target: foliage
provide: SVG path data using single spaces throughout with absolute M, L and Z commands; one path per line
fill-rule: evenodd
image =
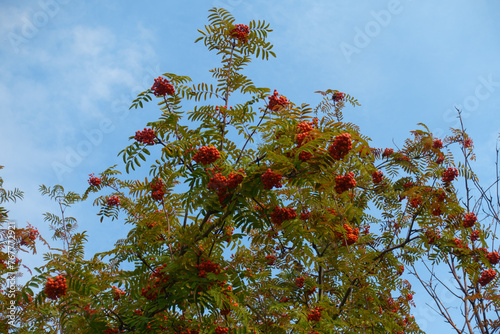
M 210 10 L 209 21 L 198 40 L 221 57 L 221 66 L 211 70 L 214 83 L 191 84 L 191 78 L 165 72 L 164 79 L 176 92 L 157 97 L 161 115 L 158 120 L 147 124 L 156 134 L 152 146 L 136 141 L 120 152 L 128 174 L 151 156 L 150 179 L 124 181 L 114 165 L 89 181 L 90 186 L 83 195 L 65 191 L 61 185 L 39 190 L 59 203 L 62 217 L 46 212 L 45 219 L 54 229 L 54 239 L 64 240 L 64 249 L 52 249 L 27 284 L 15 290 L 22 312 L 17 314 L 15 333 L 59 332 L 92 333 L 380 333 L 422 333 L 411 314 L 413 292 L 411 284 L 401 276 L 406 267 L 414 270 L 417 263 L 450 264 L 453 273 L 461 272 L 460 292 L 464 302 L 465 324 L 490 334 L 500 327 L 492 316 L 500 305 L 496 278 L 484 286 L 478 283 L 483 271 L 494 267 L 487 247 L 499 217 L 492 216 L 494 224 L 475 223 L 473 228 L 462 226 L 465 214 L 479 211 L 477 206 L 461 205 L 453 179 L 454 158 L 449 146 L 459 144 L 466 160 L 458 165 L 458 177 L 470 182 L 478 182 L 467 161 L 473 152 L 463 127 L 440 143 L 423 123 L 398 151 L 373 148 L 357 126 L 341 120 L 346 101 L 357 107 L 359 101 L 336 90 L 319 91 L 324 99 L 315 109 L 306 104 L 297 105 L 268 88 L 259 88 L 242 72 L 253 58 L 275 56 L 267 39 L 270 25 L 260 21 L 238 26 L 228 11 L 214 8 Z M 76 218 L 64 216 L 66 208 L 110 188 L 113 194 L 98 196 L 93 202 L 100 207 L 101 222 L 124 215 L 130 227 L 127 237 L 117 242 L 110 250 L 84 259 L 85 232 L 77 233 Z M 66 279 L 59 295 L 50 300 L 44 285 L 58 275 Z M 130 107 L 136 109 L 153 100 L 152 89 L 142 92 Z M 227 137 L 229 124 L 244 136 L 242 149 Z M 258 150 L 244 149 L 257 132 L 263 135 Z M 195 130 L 179 124 L 186 113 L 189 121 L 202 121 Z M 190 188 L 186 193 L 175 193 L 173 188 L 183 180 Z M 2 199 L 20 197 L 19 191 L 11 193 L 1 190 Z M 229 100 L 235 95 L 247 101 L 230 107 Z M 185 111 L 182 104 L 190 100 L 197 103 L 193 110 Z M 312 113 L 326 113 L 322 118 L 312 117 Z M 462 328 L 448 319 L 458 332 Z M 439 308 L 446 317 L 445 304 Z

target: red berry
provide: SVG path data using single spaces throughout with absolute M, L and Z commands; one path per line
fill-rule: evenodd
M 134 138 L 137 142 L 143 143 L 149 145 L 154 145 L 155 135 L 155 134 L 154 130 L 145 128 L 144 129 L 143 131 L 137 131 Z
M 273 111 L 278 111 L 282 108 L 284 108 L 289 105 L 289 103 L 286 97 L 282 96 L 278 97 L 279 95 L 277 91 L 278 90 L 274 90 L 274 94 L 269 97 L 268 109 L 272 110 Z
M 202 146 L 197 152 L 193 158 L 194 161 L 200 164 L 207 165 L 212 163 L 216 161 L 220 158 L 220 154 L 216 147 L 212 147 Z
M 349 152 L 352 148 L 351 134 L 347 133 L 344 133 L 336 137 L 331 146 L 329 146 L 328 150 L 330 155 L 336 160 L 342 160 Z
M 496 271 L 493 269 L 489 269 L 483 271 L 480 278 L 479 277 L 478 283 L 482 285 L 480 286 L 484 286 L 491 282 L 495 277 L 496 275 Z
M 232 29 L 230 33 L 231 37 L 237 39 L 241 42 L 243 43 L 247 43 L 248 39 L 249 31 L 250 33 L 249 28 L 247 25 L 241 24 L 237 24 L 236 23 L 235 28 Z
M 282 178 L 282 174 L 275 173 L 270 169 L 268 169 L 261 177 L 261 179 L 264 185 L 264 189 L 271 190 L 273 187 L 280 188 L 283 186 L 280 182 Z
M 500 261 L 500 257 L 498 252 L 496 250 L 495 252 L 491 252 L 486 255 L 486 257 L 492 266 L 493 265 L 498 264 Z
M 99 186 L 101 183 L 101 179 L 97 177 L 94 177 L 94 173 L 90 174 L 89 173 L 89 178 L 88 183 L 93 186 Z
M 473 227 L 475 224 L 477 220 L 477 218 L 475 214 L 473 213 L 469 213 L 471 214 L 465 214 L 465 216 L 463 222 L 463 226 L 466 228 Z
M 173 95 L 175 94 L 175 90 L 173 86 L 167 79 L 160 77 L 159 77 L 154 80 L 154 83 L 150 90 L 153 90 L 153 94 L 158 97 L 161 96 L 169 95 Z
M 107 205 L 110 206 L 118 206 L 120 204 L 120 200 L 118 196 L 113 196 L 107 199 Z

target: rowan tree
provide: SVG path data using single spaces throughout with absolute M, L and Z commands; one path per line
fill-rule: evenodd
M 447 263 L 460 272 L 466 309 L 469 331 L 474 325 L 486 334 L 499 329 L 492 315 L 499 306 L 496 271 L 498 253 L 486 245 L 493 239 L 492 228 L 477 221 L 478 208 L 460 203 L 455 186 L 457 178 L 478 181 L 468 164 L 455 164 L 450 147 L 459 144 L 470 159 L 473 147 L 464 129 L 452 129 L 454 135 L 438 140 L 423 123 L 399 149 L 375 148 L 355 124 L 342 121 L 345 104 L 360 105 L 351 95 L 333 89 L 317 92 L 323 97 L 319 105 L 297 104 L 274 89 L 258 87 L 242 72 L 252 59 L 275 56 L 266 36 L 272 31 L 265 22 L 255 21 L 239 25 L 225 9 L 210 9 L 209 22 L 197 40 L 221 57 L 221 65 L 211 70 L 214 82 L 193 84 L 190 78 L 166 72 L 134 100 L 131 108 L 139 108 L 156 99 L 162 115 L 130 138 L 134 142 L 120 153 L 128 174 L 150 155 L 153 161 L 146 180 L 122 179 L 116 165 L 88 179 L 89 187 L 85 194 L 66 193 L 62 186 L 40 189 L 61 204 L 61 217 L 47 213 L 46 218 L 55 228 L 55 238 L 64 240 L 65 248 L 45 255 L 46 262 L 19 293 L 25 297 L 28 285 L 39 288 L 30 311 L 24 314 L 16 332 L 51 331 L 87 333 L 362 333 L 421 333 L 411 313 L 414 290 L 401 274 L 424 260 L 433 264 Z M 111 193 L 98 196 L 93 202 L 100 207 L 101 222 L 118 219 L 119 212 L 130 226 L 127 237 L 118 241 L 111 249 L 85 260 L 83 249 L 87 234 L 76 232 L 73 218 L 64 217 L 66 207 L 109 189 Z M 259 132 L 263 137 L 256 150 L 246 148 Z M 232 126 L 242 138 L 237 144 L 227 137 Z M 180 124 L 185 114 L 189 122 L 202 122 L 196 129 Z M 182 181 L 190 190 L 176 194 L 174 187 Z M 192 111 L 184 106 L 194 104 Z

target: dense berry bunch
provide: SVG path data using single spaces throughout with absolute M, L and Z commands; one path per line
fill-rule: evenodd
M 345 246 L 354 244 L 358 239 L 359 233 L 359 228 L 354 229 L 350 226 L 347 224 L 343 224 L 343 229 L 345 230 L 345 234 L 341 232 L 335 232 L 336 237 L 342 240 L 342 244 Z
M 227 186 L 228 189 L 234 189 L 243 181 L 245 172 L 244 174 L 243 168 L 238 171 L 238 173 L 232 172 L 228 175 Z
M 278 206 L 276 206 L 273 211 L 270 215 L 271 219 L 272 222 L 278 226 L 281 226 L 283 222 L 288 220 L 295 219 L 297 216 L 295 209 L 291 208 L 281 208 Z
M 383 153 L 382 156 L 384 157 L 388 157 L 393 154 L 394 150 L 392 149 L 386 148 Z
M 300 215 L 300 219 L 306 221 L 310 218 L 311 214 L 310 211 L 307 210 L 303 212 Z
M 439 154 L 439 155 L 436 161 L 434 162 L 437 164 L 442 164 L 444 161 L 444 156 L 443 154 Z
M 439 139 L 437 139 L 433 141 L 433 145 L 432 147 L 436 149 L 439 149 L 443 147 L 443 144 L 441 140 Z
M 154 83 L 150 90 L 153 90 L 153 94 L 158 97 L 164 96 L 167 95 L 173 95 L 175 94 L 175 90 L 173 86 L 167 79 L 160 77 L 159 77 L 154 80 Z
M 118 206 L 120 204 L 120 200 L 118 196 L 113 196 L 107 199 L 107 205 L 110 206 Z
M 465 139 L 463 142 L 464 147 L 467 148 L 473 145 L 473 143 L 472 139 L 468 138 L 469 139 Z
M 226 328 L 219 326 L 215 329 L 215 334 L 227 334 L 229 332 L 229 328 Z
M 321 316 L 322 308 L 318 306 L 311 310 L 307 317 L 308 321 L 313 321 L 317 322 L 321 320 Z
M 437 202 L 441 202 L 442 204 L 446 198 L 446 194 L 442 188 L 439 188 L 434 194 L 436 197 Z
M 48 298 L 54 300 L 55 300 L 61 296 L 67 295 L 66 294 L 67 286 L 65 277 L 61 275 L 59 275 L 53 278 L 48 278 L 48 279 L 45 286 L 45 292 Z
M 483 271 L 480 278 L 479 277 L 478 283 L 482 285 L 480 286 L 484 286 L 491 282 L 495 277 L 496 275 L 496 271 L 493 269 L 489 269 Z
M 112 287 L 112 292 L 114 296 L 113 299 L 116 301 L 120 300 L 122 296 L 126 294 L 125 292 L 115 286 Z
M 437 205 L 433 207 L 431 212 L 433 216 L 438 216 L 442 215 L 443 212 L 442 211 L 440 206 L 438 205 Z
M 162 179 L 158 177 L 159 178 L 154 179 L 150 184 L 152 192 L 151 197 L 154 199 L 152 200 L 160 201 L 163 199 L 164 195 L 165 194 L 163 189 L 164 187 L 164 183 Z
M 373 183 L 377 184 L 381 182 L 382 182 L 383 178 L 383 172 L 379 171 L 376 171 L 372 173 L 372 177 Z
M 166 262 L 164 264 L 156 268 L 151 275 L 150 282 L 151 280 L 152 284 L 148 284 L 145 288 L 142 288 L 141 295 L 149 300 L 153 300 L 157 298 L 158 292 L 162 285 L 169 280 L 169 275 L 163 271 L 167 266 Z
M 212 176 L 207 186 L 207 188 L 216 192 L 218 196 L 221 205 L 225 199 L 232 193 L 230 190 L 234 190 L 244 179 L 244 171 L 240 168 L 237 173 L 233 172 L 230 173 L 227 178 L 220 173 L 216 173 L 216 174 Z M 215 171 L 212 169 L 207 169 L 212 173 Z
M 248 40 L 248 36 L 250 32 L 248 26 L 243 24 L 236 24 L 234 29 L 231 30 L 230 34 L 232 38 L 236 38 L 237 39 L 243 43 L 246 43 Z
M 205 278 L 207 273 L 209 272 L 211 273 L 218 274 L 221 272 L 220 265 L 215 263 L 212 263 L 210 259 L 206 259 L 208 260 L 204 260 L 201 264 L 195 266 L 198 270 L 199 271 L 198 276 L 202 278 Z
M 220 154 L 216 147 L 212 147 L 202 146 L 197 152 L 193 158 L 194 161 L 200 164 L 201 164 L 205 165 L 210 164 L 216 161 L 220 158 Z
M 477 220 L 477 218 L 475 214 L 473 213 L 469 213 L 471 214 L 465 214 L 465 216 L 463 222 L 463 226 L 466 228 L 473 227 L 475 224 Z
M 261 177 L 261 179 L 264 185 L 264 189 L 269 190 L 271 190 L 273 187 L 280 188 L 283 186 L 280 182 L 282 178 L 282 175 L 275 173 L 270 169 L 268 169 Z
M 445 183 L 449 183 L 453 181 L 458 175 L 458 171 L 457 168 L 450 167 L 445 171 L 444 172 L 442 177 L 442 181 Z
M 302 276 L 295 279 L 295 284 L 297 288 L 302 288 L 304 286 L 305 278 L 306 277 Z
M 418 195 L 411 198 L 410 203 L 411 207 L 416 208 L 418 208 L 422 203 L 422 196 L 420 195 Z
M 473 242 L 478 240 L 480 235 L 480 231 L 479 230 L 475 230 L 471 233 L 470 238 L 470 240 Z
M 334 94 L 333 92 L 332 99 L 335 103 L 336 102 L 343 100 L 345 96 L 345 93 L 341 92 L 335 92 Z
M 28 233 L 23 238 L 20 243 L 21 246 L 27 245 L 31 243 L 36 240 L 36 239 L 39 235 L 39 233 L 38 229 L 33 227 L 29 224 L 28 225 Z
M 356 186 L 356 182 L 354 178 L 354 174 L 353 172 L 349 172 L 349 173 L 343 176 L 342 175 L 338 176 L 335 177 L 335 183 L 336 181 L 335 190 L 338 194 L 344 193 L 343 192 L 353 188 Z
M 496 251 L 492 252 L 491 252 L 486 255 L 487 260 L 489 261 L 491 265 L 495 265 L 499 263 L 500 261 L 500 257 L 498 252 Z
M 272 265 L 275 263 L 276 257 L 275 255 L 267 255 L 266 258 L 267 265 L 271 266 Z
M 279 96 L 279 95 L 276 89 L 275 88 L 273 95 L 272 94 L 269 98 L 268 108 L 273 111 L 277 111 L 284 107 L 288 106 L 289 103 L 286 97 L 282 96 Z
M 336 160 L 342 160 L 349 152 L 352 148 L 352 145 L 351 136 L 349 133 L 345 133 L 336 137 L 332 144 L 328 149 L 330 155 Z
M 90 174 L 89 175 L 89 179 L 88 181 L 89 185 L 95 186 L 99 186 L 101 183 L 101 179 L 97 177 L 94 177 L 94 173 Z
M 148 145 L 152 145 L 154 144 L 155 134 L 154 130 L 145 128 L 144 129 L 143 131 L 137 131 L 134 138 L 137 142 L 143 143 Z
M 469 249 L 469 247 L 467 243 L 464 244 L 464 243 L 461 239 L 457 238 L 453 238 L 451 241 L 455 244 L 456 248 L 461 249 Z

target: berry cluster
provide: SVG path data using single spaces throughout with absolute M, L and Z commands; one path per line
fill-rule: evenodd
M 469 139 L 464 140 L 464 146 L 465 148 L 473 146 L 472 145 L 472 139 L 468 138 Z
M 107 205 L 110 206 L 118 206 L 120 204 L 120 200 L 118 196 L 113 196 L 107 199 Z
M 457 253 L 459 253 L 459 250 L 468 250 L 469 248 L 468 244 L 463 242 L 461 239 L 457 238 L 453 238 L 451 241 L 455 244 L 455 246 L 457 249 Z
M 469 139 L 465 139 L 463 142 L 464 148 L 467 148 L 473 145 L 473 143 L 472 139 L 468 138 Z
M 411 198 L 410 203 L 411 207 L 416 208 L 418 208 L 422 203 L 422 196 L 420 195 L 418 195 Z
M 101 179 L 97 177 L 94 177 L 94 173 L 90 174 L 89 175 L 89 179 L 88 181 L 89 185 L 95 186 L 99 186 L 101 183 Z
M 97 311 L 93 309 L 91 309 L 89 304 L 88 304 L 82 308 L 84 312 L 85 313 L 89 316 L 93 315 L 93 314 L 97 313 Z
M 343 232 L 335 232 L 336 237 L 340 239 L 342 239 L 342 244 L 345 246 L 354 244 L 358 239 L 359 233 L 359 228 L 354 229 L 350 226 L 347 224 L 343 224 L 343 228 L 345 231 L 345 236 Z
M 475 230 L 471 233 L 470 238 L 470 240 L 473 242 L 478 240 L 480 235 L 480 231 L 479 230 Z
M 271 190 L 273 187 L 280 188 L 283 186 L 280 182 L 282 178 L 282 174 L 275 173 L 270 169 L 268 169 L 261 177 L 261 179 L 264 185 L 264 189 L 269 190 Z
M 442 181 L 445 183 L 449 183 L 453 181 L 458 175 L 458 171 L 457 168 L 450 167 L 445 171 L 443 172 Z
M 154 80 L 154 83 L 150 90 L 153 90 L 153 94 L 157 97 L 159 97 L 167 95 L 171 95 L 171 96 L 175 94 L 175 90 L 173 86 L 167 79 L 160 77 L 159 77 Z
M 277 205 L 272 212 L 270 214 L 271 220 L 275 225 L 280 226 L 281 226 L 283 222 L 288 220 L 295 219 L 297 216 L 296 212 L 294 208 L 281 208 Z
M 384 157 L 388 157 L 393 154 L 394 150 L 389 148 L 386 148 L 383 153 L 382 156 Z
M 474 226 L 477 220 L 477 218 L 475 214 L 473 213 L 469 213 L 471 214 L 465 214 L 464 220 L 463 221 L 463 225 L 465 228 L 469 228 Z
M 229 333 L 229 328 L 225 328 L 225 327 L 218 326 L 215 330 L 215 334 L 225 334 Z
M 331 155 L 333 159 L 338 160 L 342 160 L 349 152 L 352 148 L 351 134 L 347 133 L 343 133 L 335 138 L 335 139 L 330 147 L 328 147 L 329 154 Z
M 297 287 L 298 288 L 302 288 L 304 286 L 305 278 L 306 277 L 302 276 L 295 279 L 295 284 Z
M 444 155 L 440 153 L 436 161 L 434 162 L 437 164 L 442 164 L 444 161 Z
M 338 176 L 335 177 L 335 183 L 336 181 L 335 190 L 338 194 L 344 193 L 343 192 L 353 188 L 356 186 L 356 182 L 354 178 L 354 174 L 353 172 L 349 172 L 349 173 L 343 176 L 342 175 Z
M 162 201 L 165 193 L 164 192 L 163 187 L 164 189 L 164 183 L 162 179 L 158 177 L 152 181 L 150 185 L 151 187 L 152 192 L 151 196 L 153 200 L 160 201 Z
M 335 92 L 334 94 L 333 92 L 332 99 L 335 103 L 336 102 L 343 100 L 345 96 L 345 93 L 341 92 Z
M 500 261 L 500 257 L 498 252 L 496 251 L 492 252 L 489 252 L 486 256 L 487 260 L 489 261 L 491 265 L 495 265 L 499 263 Z
M 37 240 L 35 239 L 39 236 L 39 232 L 38 229 L 33 227 L 28 223 L 28 232 L 26 236 L 21 240 L 20 245 L 22 246 L 30 244 L 34 241 Z
M 378 183 L 382 182 L 383 178 L 383 172 L 379 171 L 374 171 L 372 174 L 372 179 L 374 184 L 378 184 Z
M 48 298 L 54 300 L 55 300 L 61 296 L 67 295 L 66 294 L 67 286 L 65 277 L 63 275 L 59 275 L 53 278 L 48 278 L 48 279 L 45 286 L 45 292 Z
M 194 161 L 200 164 L 207 165 L 212 163 L 216 161 L 220 158 L 220 154 L 216 147 L 212 147 L 202 146 L 197 152 L 193 158 Z
M 439 149 L 443 147 L 443 144 L 441 140 L 439 139 L 437 139 L 433 141 L 433 146 L 431 146 L 435 149 Z
M 267 264 L 268 265 L 270 265 L 268 266 L 274 265 L 276 258 L 276 256 L 274 255 L 268 255 L 264 258 L 266 258 Z
M 496 271 L 493 269 L 489 269 L 483 271 L 480 278 L 479 277 L 478 283 L 482 285 L 480 286 L 484 286 L 491 282 L 495 277 L 496 275 Z
M 435 205 L 432 209 L 431 213 L 432 213 L 433 216 L 441 216 L 443 212 L 442 211 L 440 206 L 439 205 Z
M 247 43 L 248 39 L 248 34 L 249 36 L 250 31 L 248 26 L 243 24 L 237 24 L 236 23 L 235 28 L 232 29 L 230 33 L 231 37 L 237 39 L 243 43 Z
M 286 97 L 282 96 L 278 97 L 279 95 L 276 89 L 275 88 L 273 95 L 267 98 L 269 98 L 268 108 L 273 111 L 278 111 L 282 108 L 286 107 L 289 103 Z
M 199 271 L 198 276 L 202 278 L 206 278 L 207 272 L 218 274 L 221 272 L 220 265 L 215 263 L 212 263 L 210 259 L 202 260 L 204 261 L 200 264 L 195 266 L 198 270 Z
M 147 284 L 146 288 L 142 288 L 141 295 L 149 300 L 153 300 L 157 298 L 159 288 L 169 280 L 169 275 L 163 271 L 167 266 L 166 262 L 164 264 L 155 269 L 151 275 L 151 279 L 154 283 L 151 285 Z
M 116 301 L 120 300 L 122 296 L 126 294 L 123 290 L 120 289 L 115 286 L 112 287 L 112 292 L 114 296 L 113 299 Z
M 154 130 L 145 128 L 144 129 L 143 131 L 136 131 L 136 133 L 134 139 L 138 142 L 143 143 L 149 145 L 154 145 L 155 135 L 155 134 Z
M 306 221 L 310 218 L 311 214 L 308 210 L 305 211 L 300 214 L 300 219 Z
M 227 197 L 231 194 L 234 189 L 236 189 L 239 184 L 243 181 L 245 172 L 240 168 L 237 173 L 233 172 L 230 173 L 227 178 L 220 173 L 216 173 L 210 180 L 207 186 L 208 189 L 216 191 L 219 198 L 219 203 L 222 204 Z M 213 173 L 215 169 L 210 169 L 206 170 Z
M 318 306 L 311 310 L 307 317 L 308 321 L 313 321 L 317 322 L 321 320 L 321 312 L 324 309 Z

